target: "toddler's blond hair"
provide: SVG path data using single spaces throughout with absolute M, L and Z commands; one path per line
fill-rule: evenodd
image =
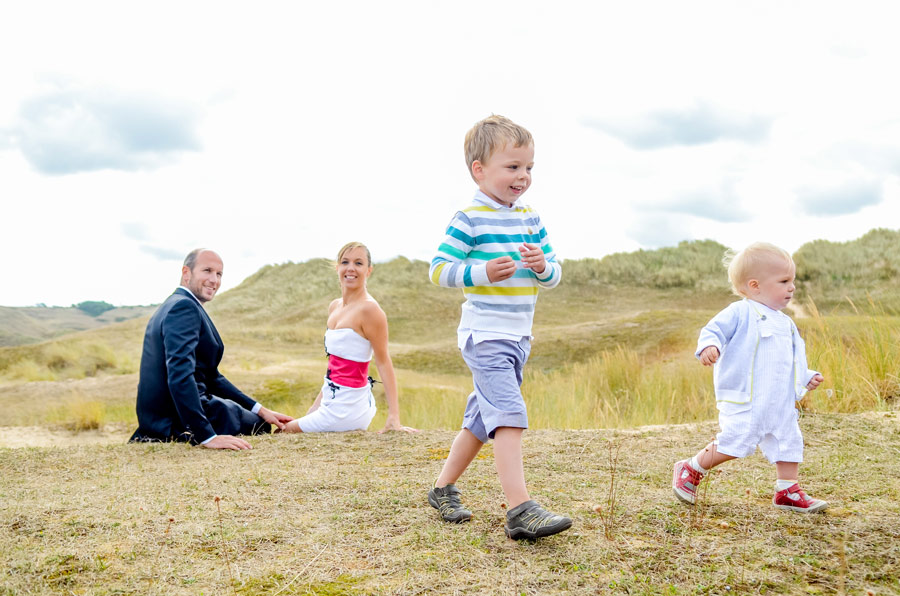
M 494 152 L 510 143 L 514 147 L 520 147 L 534 144 L 532 134 L 523 127 L 500 115 L 492 115 L 475 124 L 466 134 L 464 144 L 466 163 L 471 177 L 475 180 L 472 170 L 473 161 L 479 161 L 484 165 Z
M 757 242 L 748 246 L 739 252 L 731 250 L 727 251 L 723 259 L 723 264 L 727 267 L 729 279 L 734 294 L 743 297 L 749 297 L 744 290 L 748 281 L 758 276 L 762 266 L 777 261 L 793 263 L 791 255 L 783 249 L 772 244 L 764 242 Z

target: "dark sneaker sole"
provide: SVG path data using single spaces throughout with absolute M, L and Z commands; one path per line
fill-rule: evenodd
M 553 535 L 564 531 L 570 528 L 572 524 L 572 519 L 566 519 L 560 523 L 552 526 L 543 527 L 534 532 L 528 530 L 524 528 L 515 528 L 511 529 L 507 526 L 504 526 L 505 533 L 508 538 L 516 540 L 532 540 Z
M 462 523 L 470 521 L 472 516 L 470 512 L 469 514 L 462 513 L 457 517 L 450 518 L 445 516 L 441 513 L 442 520 L 451 523 Z M 431 506 L 436 509 L 440 512 L 440 505 L 434 497 L 430 491 L 428 497 L 428 501 Z

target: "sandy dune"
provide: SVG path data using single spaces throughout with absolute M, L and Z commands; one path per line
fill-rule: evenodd
M 57 427 L 26 426 L 8 427 L 0 427 L 0 448 L 43 447 L 60 447 L 125 443 L 133 430 L 121 424 L 110 424 L 99 430 L 81 431 L 74 431 Z

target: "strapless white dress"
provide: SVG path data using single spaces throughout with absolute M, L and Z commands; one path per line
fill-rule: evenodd
M 325 329 L 325 344 L 326 352 L 329 356 L 329 369 L 324 379 L 321 402 L 317 410 L 299 419 L 298 423 L 302 432 L 339 432 L 357 430 L 366 430 L 374 417 L 377 410 L 368 377 L 368 366 L 373 354 L 371 343 L 352 329 Z

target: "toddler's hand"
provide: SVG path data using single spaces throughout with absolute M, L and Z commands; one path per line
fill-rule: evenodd
M 514 260 L 508 256 L 503 256 L 488 261 L 486 265 L 487 269 L 487 275 L 490 282 L 494 283 L 505 280 L 513 276 L 516 270 L 516 265 Z
M 542 274 L 546 267 L 546 263 L 545 256 L 542 249 L 537 244 L 523 243 L 519 248 L 520 253 L 523 266 L 530 269 L 536 273 Z
M 814 390 L 824 381 L 824 377 L 820 374 L 815 374 L 809 382 L 806 387 L 810 391 Z
M 699 358 L 700 362 L 705 366 L 711 366 L 716 363 L 720 354 L 718 349 L 714 346 L 708 346 L 701 351 Z

